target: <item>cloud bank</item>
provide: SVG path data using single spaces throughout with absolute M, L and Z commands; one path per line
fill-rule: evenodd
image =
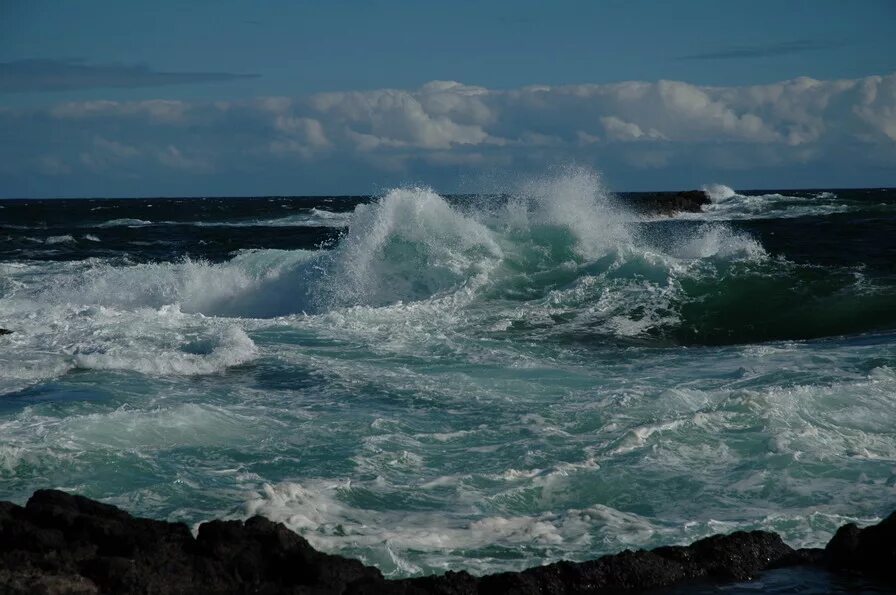
M 375 190 L 375 184 L 410 179 L 444 183 L 488 169 L 534 170 L 552 163 L 573 161 L 597 166 L 626 187 L 693 185 L 715 179 L 728 181 L 750 172 L 753 187 L 780 185 L 835 184 L 880 184 L 881 175 L 896 184 L 896 74 L 855 79 L 824 81 L 802 78 L 761 86 L 709 87 L 674 81 L 527 87 L 501 90 L 437 80 L 412 90 L 391 89 L 322 93 L 300 98 L 279 97 L 196 103 L 169 100 L 72 102 L 39 109 L 0 109 L 0 129 L 8 131 L 0 143 L 0 177 L 5 195 L 63 192 L 153 194 L 354 192 Z

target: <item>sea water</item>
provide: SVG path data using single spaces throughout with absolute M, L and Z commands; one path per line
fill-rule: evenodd
M 637 215 L 636 196 L 614 195 L 592 171 L 570 169 L 513 184 L 493 195 L 443 197 L 429 188 L 403 187 L 372 197 L 1 201 L 0 206 L 0 326 L 15 332 L 0 338 L 0 498 L 22 503 L 36 488 L 57 487 L 109 502 L 138 515 L 189 522 L 262 514 L 291 527 L 323 551 L 358 557 L 393 577 L 463 569 L 478 573 L 517 569 L 560 559 L 583 560 L 629 548 L 685 543 L 710 534 L 741 529 L 774 529 L 792 546 L 822 546 L 843 522 L 874 523 L 896 507 L 896 190 L 737 191 L 716 184 L 705 187 L 714 201 L 702 212 L 669 217 Z

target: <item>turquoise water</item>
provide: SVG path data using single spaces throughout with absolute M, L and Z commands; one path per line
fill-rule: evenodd
M 738 193 L 722 187 L 709 188 L 715 201 L 707 212 L 658 221 L 637 217 L 587 170 L 524 182 L 501 196 L 446 199 L 425 188 L 394 189 L 377 200 L 241 201 L 114 203 L 67 201 L 66 216 L 3 202 L 4 261 L 0 262 L 0 326 L 16 331 L 0 340 L 0 498 L 22 502 L 37 487 L 73 490 L 147 516 L 197 523 L 212 517 L 263 514 L 295 529 L 324 551 L 359 557 L 393 577 L 464 568 L 479 574 L 564 559 L 582 560 L 628 548 L 683 543 L 717 532 L 755 528 L 778 530 L 792 546 L 822 546 L 845 521 L 872 522 L 896 507 L 896 289 L 893 267 L 894 193 L 837 191 Z M 180 217 L 187 208 L 199 209 L 193 222 Z

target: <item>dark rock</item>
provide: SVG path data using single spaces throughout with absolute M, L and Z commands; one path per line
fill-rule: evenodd
M 55 490 L 37 490 L 24 507 L 0 501 L 0 593 L 348 593 L 356 595 L 387 593 L 407 595 L 435 593 L 447 595 L 506 593 L 529 594 L 591 593 L 664 588 L 677 583 L 748 580 L 764 570 L 792 566 L 824 566 L 832 570 L 873 575 L 896 583 L 896 512 L 878 525 L 861 530 L 853 524 L 842 527 L 824 550 L 789 548 L 776 533 L 757 531 L 710 536 L 687 546 L 660 547 L 650 551 L 628 551 L 581 563 L 563 561 L 525 570 L 477 577 L 463 571 L 403 580 L 385 580 L 379 571 L 354 560 L 318 552 L 304 539 L 282 525 L 257 516 L 244 521 L 212 521 L 201 525 L 195 539 L 185 524 L 137 518 L 115 507 Z
M 636 212 L 646 215 L 653 215 L 672 216 L 680 212 L 701 212 L 704 206 L 711 204 L 711 200 L 705 191 L 699 190 L 676 192 L 661 192 L 633 197 L 630 203 Z
M 112 506 L 53 490 L 38 490 L 23 508 L 10 503 L 0 503 L 0 592 L 89 593 L 223 593 L 244 592 L 277 593 L 282 592 L 325 593 L 342 592 L 348 583 L 361 579 L 383 580 L 379 571 L 353 560 L 317 552 L 305 540 L 282 525 L 260 517 L 243 521 L 214 521 L 200 525 L 198 538 L 194 538 L 186 525 L 136 518 Z
M 794 552 L 777 534 L 755 531 L 712 536 L 688 546 L 663 547 L 648 551 L 626 551 L 583 563 L 559 562 L 518 572 L 505 572 L 476 579 L 465 573 L 393 581 L 381 592 L 407 594 L 438 593 L 447 595 L 485 593 L 545 594 L 574 592 L 581 593 L 657 588 L 700 579 L 733 580 L 747 580 Z M 352 592 L 371 593 L 371 589 Z
M 12 331 L 4 328 L 0 328 L 0 336 L 5 335 L 11 334 L 14 332 Z
M 818 566 L 823 564 L 824 556 L 824 550 L 820 548 L 800 548 L 795 550 L 789 555 L 784 557 L 776 564 L 772 564 L 769 568 L 782 568 L 796 566 Z
M 896 583 L 896 511 L 878 524 L 860 529 L 853 523 L 842 526 L 826 546 L 823 559 L 828 568 L 835 571 L 843 571 L 874 576 Z

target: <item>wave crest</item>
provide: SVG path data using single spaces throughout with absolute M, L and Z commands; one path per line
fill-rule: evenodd
M 425 187 L 392 190 L 376 203 L 357 206 L 349 231 L 332 253 L 321 259 L 321 276 L 316 284 L 315 290 L 319 305 L 325 308 L 355 305 L 382 305 L 399 301 L 427 298 L 468 283 L 472 283 L 495 267 L 502 257 L 502 251 L 491 230 L 481 223 L 451 207 L 440 195 Z
M 249 328 L 252 319 L 286 317 L 286 322 L 330 333 L 334 328 L 380 344 L 421 345 L 433 338 L 457 336 L 556 344 L 730 344 L 847 334 L 896 326 L 893 291 L 856 277 L 852 270 L 822 269 L 770 257 L 756 239 L 721 222 L 647 223 L 632 213 L 589 170 L 567 170 L 558 175 L 529 181 L 508 195 L 453 199 L 419 187 L 393 189 L 377 201 L 355 207 L 349 228 L 333 250 L 300 251 L 258 250 L 240 252 L 224 263 L 189 261 L 122 265 L 98 260 L 56 265 L 60 270 L 41 277 L 43 285 L 13 284 L 3 288 L 9 298 L 0 310 L 0 324 L 37 311 L 86 335 L 72 338 L 69 365 L 128 369 L 160 374 L 202 373 L 239 364 L 254 357 L 250 339 L 219 334 L 218 319 Z M 170 321 L 170 310 L 182 313 L 175 326 L 200 324 L 202 341 L 218 344 L 202 354 L 182 350 L 171 332 L 159 339 L 111 336 L 94 350 L 89 328 L 121 315 L 122 324 L 148 325 L 147 317 Z M 171 365 L 153 359 L 142 362 L 129 351 L 118 352 L 118 340 L 166 355 Z M 724 187 L 713 194 L 737 202 L 740 196 Z M 35 347 L 47 338 L 37 333 L 33 337 Z

